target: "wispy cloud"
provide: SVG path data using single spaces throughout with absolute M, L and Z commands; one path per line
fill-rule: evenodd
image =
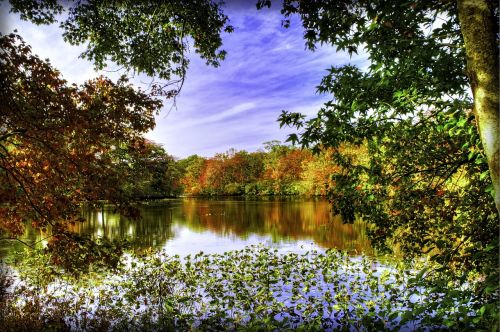
M 229 109 L 206 116 L 202 114 L 198 114 L 196 118 L 192 119 L 186 118 L 183 122 L 176 125 L 176 129 L 180 129 L 189 128 L 197 126 L 205 126 L 211 124 L 216 124 L 221 123 L 225 121 L 229 121 L 230 119 L 242 114 L 243 113 L 256 107 L 254 102 L 245 102 L 229 108 Z
M 293 19 L 291 28 L 285 30 L 281 25 L 282 16 L 277 9 L 257 11 L 252 2 L 230 2 L 226 11 L 235 27 L 235 33 L 225 35 L 223 48 L 229 53 L 219 68 L 207 67 L 203 61 L 192 53 L 190 66 L 181 95 L 177 97 L 176 108 L 168 113 L 169 105 L 157 118 L 157 127 L 147 137 L 161 143 L 169 153 L 179 157 L 184 157 L 194 153 L 206 156 L 232 148 L 254 151 L 261 147 L 263 142 L 275 139 L 284 141 L 292 130 L 288 128 L 280 129 L 276 120 L 282 109 L 300 112 L 312 117 L 325 101 L 332 97 L 316 94 L 316 88 L 328 68 L 349 63 L 364 67 L 367 61 L 364 55 L 350 57 L 343 53 L 337 53 L 334 47 L 320 47 L 314 52 L 305 49 L 302 28 L 298 19 Z M 43 58 L 49 58 L 70 82 L 81 83 L 85 80 L 97 75 L 89 62 L 77 58 L 84 48 L 67 45 L 62 39 L 58 26 L 37 26 L 21 21 L 11 14 L 7 25 L 12 28 L 16 27 L 25 40 L 33 46 L 33 51 Z M 116 73 L 100 72 L 106 76 L 117 77 Z

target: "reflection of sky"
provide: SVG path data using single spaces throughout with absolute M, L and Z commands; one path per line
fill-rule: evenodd
M 224 48 L 228 53 L 226 60 L 217 68 L 208 67 L 196 55 L 191 55 L 191 63 L 182 93 L 177 101 L 177 108 L 168 113 L 169 106 L 157 117 L 157 128 L 146 136 L 164 145 L 168 152 L 179 157 L 184 157 L 195 153 L 206 156 L 225 151 L 231 147 L 253 151 L 262 147 L 263 142 L 275 139 L 284 141 L 290 129 L 280 130 L 276 120 L 282 109 L 313 115 L 329 97 L 314 93 L 327 68 L 348 63 L 366 66 L 365 56 L 356 56 L 352 58 L 343 53 L 336 53 L 334 47 L 322 47 L 314 52 L 305 49 L 299 20 L 292 20 L 292 26 L 289 30 L 281 27 L 281 15 L 275 6 L 274 10 L 255 11 L 255 1 L 242 2 L 228 1 L 229 5 L 226 11 L 236 31 L 231 34 L 224 34 Z M 90 63 L 77 58 L 83 48 L 69 45 L 63 41 L 57 26 L 36 26 L 19 20 L 15 15 L 11 14 L 4 23 L 10 31 L 16 28 L 26 41 L 33 46 L 33 52 L 44 58 L 49 58 L 54 66 L 59 69 L 68 81 L 80 83 L 96 75 Z M 118 73 L 102 72 L 106 76 L 117 77 Z M 139 78 L 134 83 L 141 84 Z M 145 77 L 141 81 L 150 81 Z M 6 4 L 2 2 L 3 9 Z
M 310 241 L 281 241 L 277 242 L 272 240 L 270 236 L 261 236 L 252 234 L 244 238 L 235 235 L 231 236 L 224 235 L 209 231 L 196 232 L 181 224 L 176 224 L 172 227 L 175 234 L 174 238 L 168 240 L 162 248 L 170 255 L 177 255 L 183 257 L 189 254 L 193 255 L 199 252 L 203 252 L 209 254 L 222 254 L 225 252 L 235 250 L 241 250 L 248 246 L 253 245 L 262 244 L 268 247 L 278 249 L 278 252 L 283 253 L 290 252 L 303 253 L 309 250 L 315 249 L 320 252 L 325 250 Z
M 328 202 L 323 200 L 315 201 L 269 201 L 220 201 L 185 199 L 183 200 L 172 200 L 164 204 L 142 207 L 141 212 L 144 218 L 134 221 L 121 216 L 109 207 L 100 210 L 86 210 L 83 215 L 88 221 L 71 226 L 70 230 L 77 233 L 89 235 L 94 239 L 102 237 L 112 241 L 126 239 L 130 241 L 132 248 L 141 249 L 152 247 L 156 249 L 164 249 L 170 254 L 186 255 L 203 251 L 209 253 L 222 253 L 226 251 L 242 249 L 246 246 L 260 244 L 277 249 L 282 252 L 291 252 L 299 253 L 313 249 L 321 251 L 328 248 L 336 248 L 354 254 L 373 254 L 363 223 L 343 224 L 340 218 L 330 217 Z M 41 239 L 47 238 L 50 234 L 34 230 L 28 225 L 23 240 L 31 244 L 42 245 Z M 7 255 L 17 242 L 0 241 L 0 258 Z

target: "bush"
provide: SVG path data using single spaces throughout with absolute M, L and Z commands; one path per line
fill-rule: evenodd
M 254 196 L 258 195 L 259 191 L 259 187 L 257 183 L 249 183 L 245 185 L 244 189 L 245 195 L 250 196 Z
M 245 190 L 244 187 L 244 185 L 237 183 L 229 183 L 231 184 L 227 184 L 224 188 L 224 194 L 227 195 L 243 195 Z

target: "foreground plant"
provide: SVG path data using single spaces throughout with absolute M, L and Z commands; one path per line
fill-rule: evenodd
M 303 253 L 280 253 L 275 249 L 255 245 L 238 251 L 209 255 L 201 253 L 181 259 L 177 256 L 172 257 L 163 252 L 125 256 L 118 275 L 111 272 L 92 276 L 69 277 L 65 275 L 53 281 L 40 280 L 39 276 L 46 270 L 46 265 L 23 266 L 22 280 L 17 283 L 13 292 L 3 299 L 1 311 L 2 325 L 14 330 L 18 326 L 65 328 L 75 330 L 196 330 L 219 329 L 244 330 L 279 330 L 283 329 L 328 330 L 392 331 L 404 329 L 419 330 L 454 329 L 485 330 L 494 323 L 485 313 L 486 309 L 474 293 L 475 281 L 452 280 L 435 272 L 428 262 L 414 262 L 413 270 L 402 264 L 383 265 L 368 257 L 351 257 L 344 253 L 332 250 L 321 253 L 314 251 Z

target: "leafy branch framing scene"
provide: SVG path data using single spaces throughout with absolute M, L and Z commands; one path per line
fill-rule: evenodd
M 447 330 L 497 331 L 499 327 L 499 221 L 500 207 L 499 4 L 491 0 L 450 0 L 226 1 L 112 1 L 0 0 L 2 22 L 0 37 L 0 325 L 7 331 L 96 331 L 234 330 L 421 331 Z M 51 41 L 61 46 L 55 52 Z

